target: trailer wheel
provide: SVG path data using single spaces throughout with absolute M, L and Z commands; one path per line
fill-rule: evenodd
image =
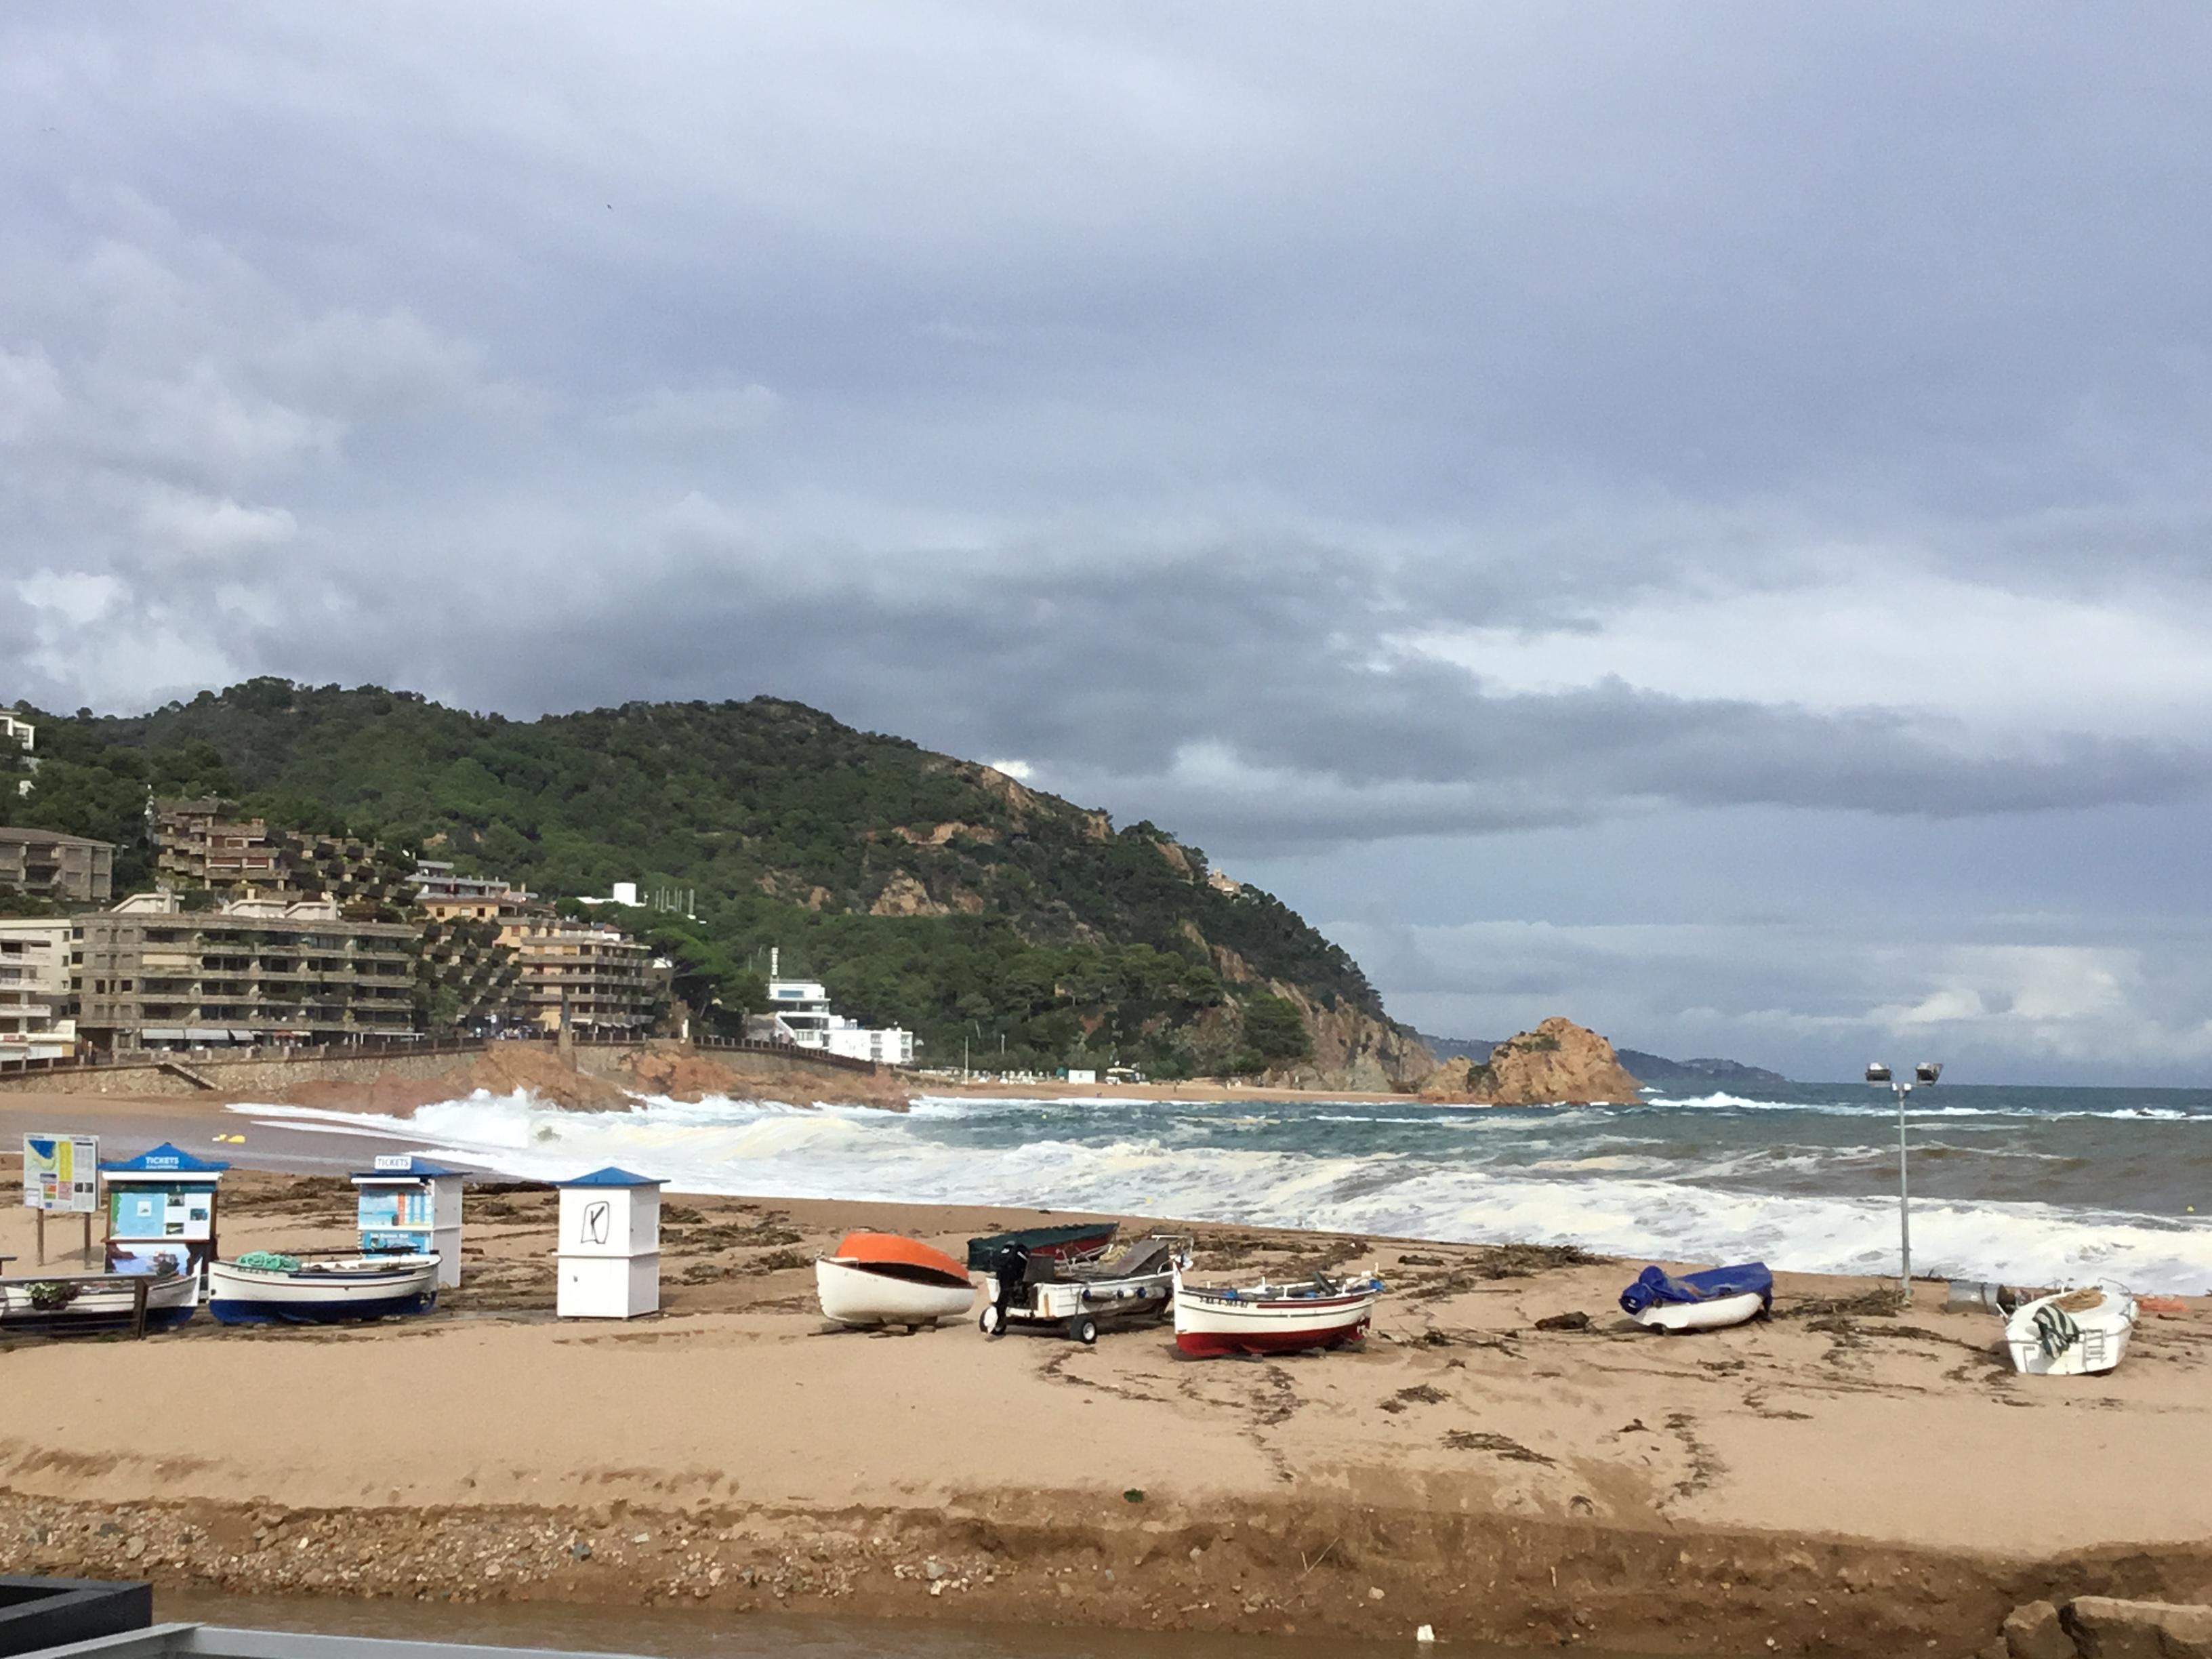
M 995 1304 L 988 1304 L 982 1309 L 978 1320 L 979 1328 L 986 1337 L 994 1338 L 1004 1334 L 1005 1323 L 1003 1313 Z
M 1079 1315 L 1069 1320 L 1066 1330 L 1070 1338 L 1087 1346 L 1095 1345 L 1099 1332 L 1096 1319 L 1087 1315 Z

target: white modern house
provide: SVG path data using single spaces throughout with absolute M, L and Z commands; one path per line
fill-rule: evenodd
M 36 727 L 17 711 L 0 709 L 0 743 L 9 744 L 21 750 L 24 756 L 24 769 L 27 773 L 35 772 L 39 762 L 34 752 Z M 33 786 L 32 777 L 26 775 L 18 781 L 15 790 L 19 796 L 29 796 Z
M 914 1035 L 900 1027 L 868 1028 L 832 1012 L 826 987 L 817 981 L 783 979 L 780 975 L 780 950 L 771 949 L 769 1015 L 775 1039 L 849 1058 L 902 1066 L 913 1064 Z
M 72 1057 L 77 1046 L 75 1021 L 64 1016 L 70 1002 L 71 934 L 75 923 L 69 918 L 0 918 L 0 1060 L 54 1060 Z

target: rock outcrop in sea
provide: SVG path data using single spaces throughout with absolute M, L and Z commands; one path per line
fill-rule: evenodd
M 1460 1057 L 1443 1062 L 1422 1079 L 1419 1092 L 1425 1099 L 1512 1105 L 1546 1103 L 1630 1103 L 1638 1099 L 1638 1082 L 1623 1067 L 1607 1039 L 1565 1018 L 1554 1016 L 1494 1047 L 1486 1063 Z

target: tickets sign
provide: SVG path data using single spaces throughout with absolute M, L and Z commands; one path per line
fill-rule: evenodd
M 99 1208 L 98 1137 L 65 1134 L 26 1134 L 23 1139 L 25 1206 L 40 1211 L 90 1213 Z

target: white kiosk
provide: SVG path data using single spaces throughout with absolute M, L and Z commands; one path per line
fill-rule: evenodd
M 441 1288 L 458 1288 L 461 1280 L 463 1174 L 409 1154 L 378 1155 L 372 1170 L 355 1173 L 349 1177 L 356 1188 L 360 1251 L 365 1255 L 435 1253 L 441 1258 L 437 1283 Z
M 659 1182 L 611 1166 L 556 1185 L 559 1189 L 556 1312 L 562 1317 L 630 1318 L 659 1310 Z

